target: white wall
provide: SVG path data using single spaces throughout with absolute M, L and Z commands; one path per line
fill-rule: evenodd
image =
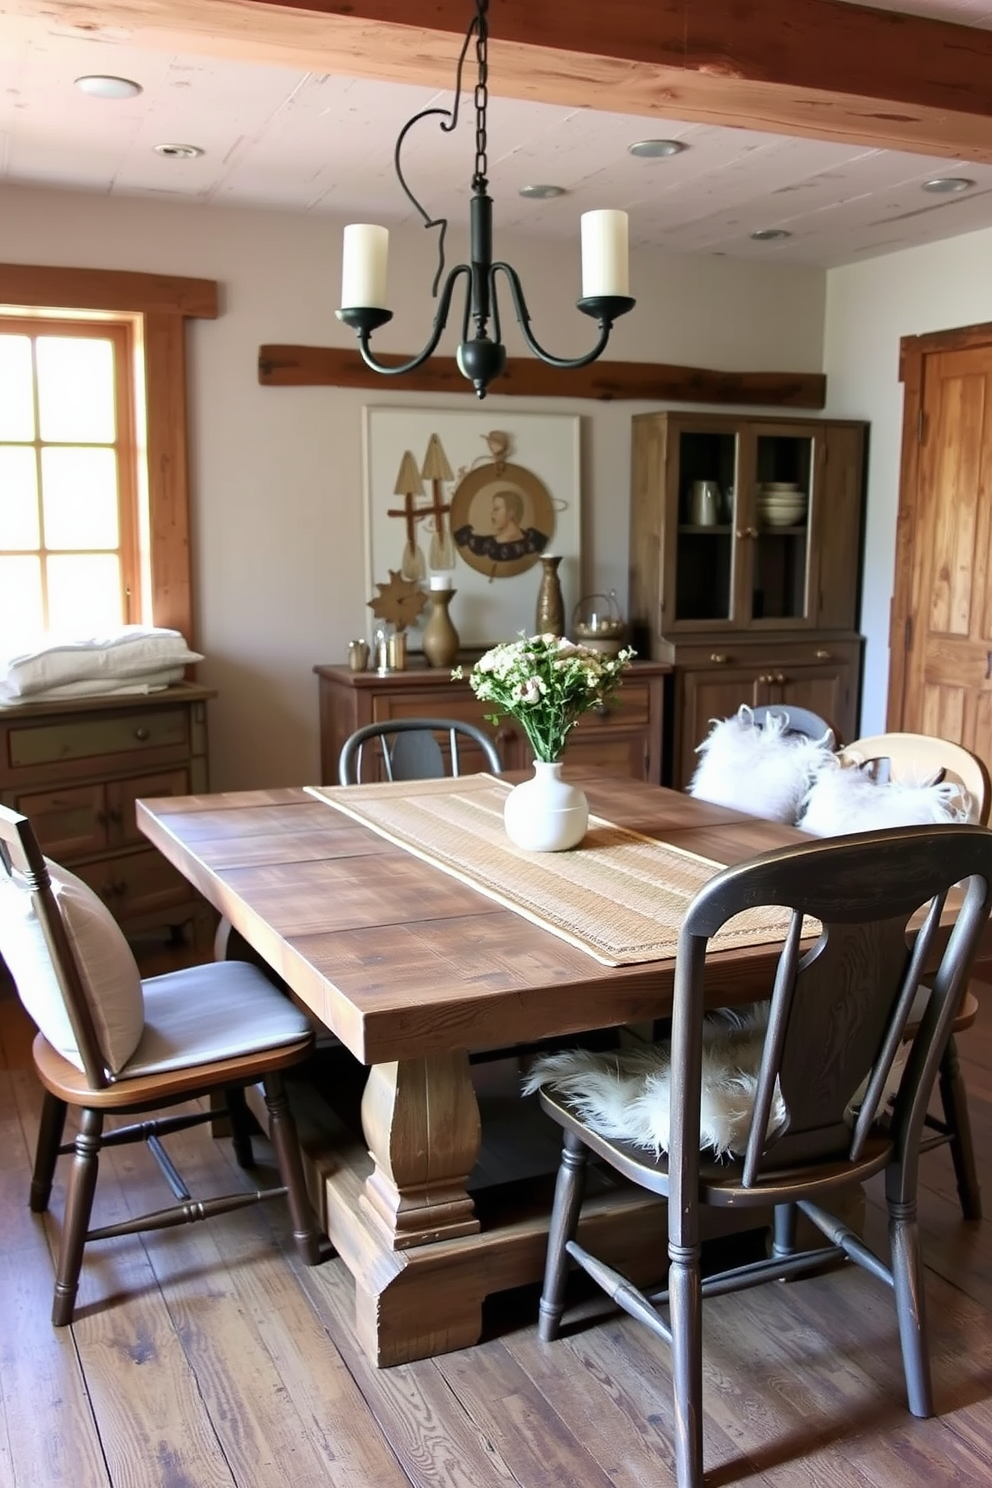
M 206 654 L 200 679 L 220 692 L 211 709 L 212 786 L 221 790 L 313 782 L 317 776 L 318 746 L 315 664 L 343 659 L 348 638 L 367 631 L 361 454 L 361 408 L 368 403 L 449 407 L 470 406 L 471 393 L 430 400 L 384 378 L 382 391 L 260 388 L 256 371 L 258 346 L 265 342 L 348 345 L 352 335 L 333 317 L 340 283 L 340 222 L 309 217 L 11 188 L 0 189 L 0 261 L 125 269 L 214 278 L 221 286 L 221 315 L 216 322 L 190 322 L 193 535 L 198 648 Z M 632 259 L 632 290 L 640 303 L 614 334 L 609 357 L 740 370 L 821 370 L 825 274 L 802 268 L 642 253 Z M 615 588 L 626 597 L 630 417 L 646 405 L 552 398 L 537 404 L 491 394 L 492 414 L 533 407 L 583 416 L 584 592 Z M 558 353 L 572 356 L 588 345 L 592 326 L 574 311 L 579 276 L 577 247 L 497 239 L 497 251 L 521 272 L 538 339 Z M 427 338 L 433 238 L 419 228 L 393 234 L 391 282 L 397 320 L 377 337 L 377 348 L 412 351 Z M 465 243 L 453 227 L 449 237 L 449 263 L 462 257 Z M 844 411 L 868 417 L 868 389 Z M 512 355 L 517 330 L 507 307 L 504 335 Z
M 899 338 L 992 320 L 991 231 L 984 231 L 831 271 L 828 276 L 824 369 L 827 375 L 829 415 L 865 418 L 870 421 L 866 550 L 861 625 L 867 639 L 861 725 L 863 735 L 885 729 L 889 654 L 889 609 L 893 586 L 896 522 L 898 506 L 903 397 L 898 375 Z

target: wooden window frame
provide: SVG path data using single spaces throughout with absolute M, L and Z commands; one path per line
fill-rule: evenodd
M 217 318 L 218 298 L 216 281 L 155 275 L 124 271 L 0 264 L 0 305 L 22 315 L 62 310 L 129 315 L 137 318 L 143 361 L 147 469 L 149 610 L 153 624 L 179 630 L 191 644 L 195 640 L 190 545 L 185 323 L 188 318 Z

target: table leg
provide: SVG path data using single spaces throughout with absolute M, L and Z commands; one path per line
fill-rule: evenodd
M 363 1210 L 393 1249 L 402 1249 L 478 1232 L 480 1225 L 465 1186 L 480 1147 L 480 1118 L 466 1051 L 454 1051 L 422 1058 L 371 1066 L 362 1102 L 362 1125 L 374 1167 L 366 1181 L 361 1199 Z

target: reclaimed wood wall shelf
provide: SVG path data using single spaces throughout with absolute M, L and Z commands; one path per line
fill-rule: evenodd
M 606 401 L 629 400 L 822 409 L 826 400 L 826 379 L 823 374 L 780 372 L 731 372 L 677 365 L 602 360 L 566 374 L 555 368 L 525 356 L 508 363 L 497 384 L 499 393 L 530 397 L 568 396 Z M 279 387 L 319 385 L 369 389 L 386 387 L 382 375 L 366 365 L 356 349 L 270 344 L 259 348 L 258 374 L 260 385 Z M 441 357 L 402 377 L 403 389 L 418 392 L 464 392 L 468 397 L 472 392 L 451 358 Z M 383 362 L 397 364 L 408 358 L 384 355 Z

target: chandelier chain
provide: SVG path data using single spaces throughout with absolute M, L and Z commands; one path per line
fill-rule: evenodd
M 478 8 L 476 41 L 477 81 L 474 92 L 474 102 L 476 117 L 476 153 L 473 189 L 479 191 L 487 190 L 488 165 L 487 154 L 488 61 L 488 27 L 486 15 L 487 3 L 481 3 Z

